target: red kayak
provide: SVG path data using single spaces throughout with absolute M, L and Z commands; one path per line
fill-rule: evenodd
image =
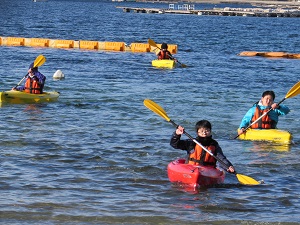
M 223 183 L 225 178 L 225 172 L 214 167 L 210 166 L 206 166 L 185 164 L 185 159 L 176 159 L 168 164 L 168 168 L 167 168 L 169 180 L 172 182 L 178 182 L 184 184 L 190 185 L 194 187 L 205 186 L 209 186 Z

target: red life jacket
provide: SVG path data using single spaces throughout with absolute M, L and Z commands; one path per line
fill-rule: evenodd
M 36 94 L 40 94 L 42 93 L 42 89 L 40 84 L 39 83 L 36 78 L 32 78 L 28 77 L 26 80 L 25 85 L 25 92 L 28 93 Z
M 193 151 L 189 154 L 188 163 L 188 164 L 195 165 L 210 165 L 215 166 L 217 161 L 216 159 L 200 147 L 197 143 Z M 207 149 L 214 155 L 216 150 L 216 146 L 212 145 L 208 146 L 205 148 Z
M 270 118 L 269 114 L 268 114 L 263 117 L 256 123 L 251 126 L 251 128 L 256 129 L 275 129 L 276 123 Z M 261 110 L 257 105 L 255 111 L 255 112 L 253 117 L 251 121 L 251 123 L 258 119 L 261 116 L 268 111 L 270 110 L 267 108 L 263 110 Z
M 170 52 L 169 51 L 165 51 L 161 50 L 158 55 L 158 59 L 160 60 L 165 59 L 171 59 L 170 56 Z

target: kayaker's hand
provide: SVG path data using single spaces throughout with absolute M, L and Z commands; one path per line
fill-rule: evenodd
M 184 132 L 184 128 L 183 127 L 179 125 L 176 130 L 176 134 L 178 135 L 182 135 Z
M 17 90 L 14 86 L 11 90 Z
M 235 171 L 235 170 L 233 166 L 230 166 L 227 170 L 227 172 L 232 173 L 236 172 Z
M 271 106 L 271 107 L 273 110 L 280 107 L 279 106 L 277 103 L 273 103 Z
M 245 128 L 243 126 L 240 130 L 239 128 L 238 135 L 244 134 L 243 133 L 245 132 Z

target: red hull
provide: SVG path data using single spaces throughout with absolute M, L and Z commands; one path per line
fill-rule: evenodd
M 213 167 L 209 166 L 196 166 L 188 164 L 185 164 L 185 159 L 178 159 L 169 163 L 167 170 L 168 170 L 168 176 L 170 181 L 173 182 L 178 182 L 194 186 L 210 186 L 216 184 L 220 184 L 224 182 L 225 176 L 225 172 Z

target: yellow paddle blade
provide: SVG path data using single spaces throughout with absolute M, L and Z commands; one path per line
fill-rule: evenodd
M 236 176 L 240 183 L 246 185 L 258 185 L 261 183 L 252 178 L 248 176 L 240 174 L 236 174 Z
M 296 95 L 300 94 L 300 81 L 294 85 L 289 91 L 286 95 L 285 98 L 288 98 L 298 96 Z
M 153 51 L 156 55 L 160 52 L 160 49 L 159 48 L 155 48 Z M 153 47 L 153 46 L 152 45 L 152 47 Z
M 35 60 L 34 62 L 34 66 L 32 67 L 39 67 L 43 65 L 45 63 L 46 59 L 43 55 L 39 55 Z
M 154 40 L 150 39 L 148 39 L 148 41 L 149 45 L 154 47 L 158 48 L 158 47 Z
M 145 99 L 144 101 L 144 105 L 149 109 L 163 118 L 167 121 L 168 121 L 169 123 L 170 119 L 167 114 L 164 110 L 163 108 L 153 101 L 149 99 Z

